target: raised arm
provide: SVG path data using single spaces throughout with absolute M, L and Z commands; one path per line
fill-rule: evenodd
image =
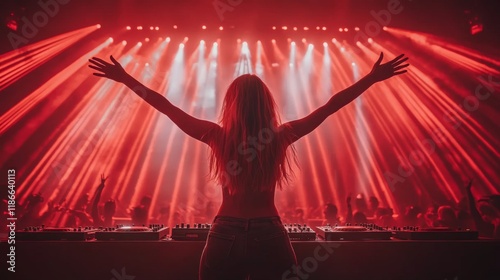
M 379 58 L 372 68 L 371 72 L 351 86 L 343 90 L 331 97 L 327 103 L 314 111 L 307 116 L 301 119 L 290 121 L 282 126 L 288 130 L 284 130 L 292 134 L 291 140 L 293 142 L 313 131 L 317 127 L 328 117 L 355 99 L 376 82 L 380 82 L 396 75 L 402 74 L 408 71 L 404 69 L 410 64 L 402 64 L 409 59 L 402 54 L 387 63 L 381 64 L 383 57 L 383 53 L 381 53 Z
M 89 67 L 100 72 L 94 73 L 95 76 L 108 78 L 118 82 L 122 83 L 135 92 L 140 97 L 157 110 L 166 115 L 183 131 L 190 136 L 196 139 L 204 142 L 208 144 L 210 136 L 214 132 L 220 127 L 212 122 L 196 118 L 186 113 L 182 110 L 174 105 L 166 98 L 162 95 L 150 89 L 142 84 L 126 72 L 121 65 L 117 62 L 113 56 L 110 57 L 112 63 L 109 63 L 99 58 L 94 57 L 88 61 L 92 64 Z
M 103 189 L 104 188 L 107 177 L 106 176 L 105 178 L 103 173 L 101 176 L 101 182 L 96 191 L 94 195 L 93 201 L 92 203 L 91 218 L 92 216 L 94 226 L 97 226 L 102 224 L 103 222 L 99 214 L 98 207 L 98 206 Z

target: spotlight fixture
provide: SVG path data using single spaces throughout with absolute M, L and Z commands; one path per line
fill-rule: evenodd
M 98 29 L 100 29 L 102 27 L 101 24 L 97 24 L 96 27 Z
M 344 28 L 344 32 L 348 32 L 348 28 Z
M 327 29 L 324 25 L 322 28 L 323 31 L 327 30 Z
M 284 30 L 287 30 L 287 26 L 282 26 L 283 31 Z
M 219 29 L 220 30 L 222 31 L 224 29 L 223 26 L 220 26 Z
M 131 30 L 131 26 L 126 26 L 126 30 Z
M 272 29 L 275 30 L 277 29 L 276 26 L 272 26 Z
M 176 29 L 179 27 L 177 25 L 173 25 L 173 28 Z
M 343 32 L 343 28 L 339 28 L 339 32 Z
M 142 30 L 144 28 L 141 26 L 137 26 L 137 30 Z
M 206 25 L 203 25 L 202 28 L 204 30 L 207 28 Z
M 156 25 L 155 30 L 158 31 L 159 29 L 158 25 L 157 27 Z
M 361 29 L 359 27 L 355 27 L 354 29 L 355 31 L 359 31 Z

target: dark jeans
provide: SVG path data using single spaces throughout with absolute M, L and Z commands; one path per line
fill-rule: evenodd
M 288 235 L 279 217 L 269 217 L 246 219 L 222 216 L 217 216 L 212 224 L 200 262 L 199 275 L 199 280 L 215 279 L 220 280 L 229 279 L 233 280 L 244 279 L 260 279 L 273 280 L 282 279 L 282 275 L 298 262 L 289 240 Z

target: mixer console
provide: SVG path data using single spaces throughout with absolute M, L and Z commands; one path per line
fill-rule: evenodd
M 313 229 L 306 225 L 296 224 L 284 224 L 285 228 L 287 231 L 290 240 L 293 241 L 312 241 L 316 240 L 316 233 Z
M 343 240 L 347 241 L 354 240 L 390 240 L 392 236 L 392 232 L 384 228 L 377 226 L 373 224 L 368 224 L 352 225 L 348 224 L 344 226 L 321 226 L 317 227 L 318 231 L 318 235 L 324 240 L 329 241 L 336 241 Z
M 16 239 L 20 240 L 29 241 L 55 241 L 53 240 L 62 241 L 84 241 L 94 239 L 95 235 L 97 229 L 90 227 L 66 228 L 59 228 L 47 227 L 43 226 L 31 226 L 24 229 L 20 231 L 16 231 Z
M 118 241 L 129 240 L 161 240 L 166 238 L 169 230 L 169 228 L 162 225 L 156 224 L 152 224 L 147 227 L 145 226 L 117 226 L 113 228 L 102 228 L 94 234 L 97 240 L 114 240 Z
M 212 225 L 207 223 L 206 224 L 198 223 L 193 224 L 193 225 L 181 223 L 172 228 L 172 232 L 171 237 L 173 240 L 184 241 L 206 241 L 209 231 Z
M 398 228 L 394 227 L 393 232 L 394 238 L 398 239 L 409 240 L 474 240 L 478 239 L 478 232 L 467 229 L 463 230 L 461 229 L 457 230 L 453 230 L 447 227 L 420 228 L 418 227 L 408 227 Z

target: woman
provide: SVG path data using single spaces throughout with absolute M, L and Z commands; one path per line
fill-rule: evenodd
M 190 136 L 209 145 L 212 151 L 210 163 L 211 174 L 222 185 L 223 201 L 211 228 L 200 262 L 199 279 L 281 279 L 283 275 L 290 275 L 291 268 L 298 262 L 274 203 L 274 195 L 276 187 L 281 188 L 290 176 L 290 163 L 293 158 L 287 151 L 290 145 L 316 128 L 329 116 L 353 100 L 375 83 L 406 72 L 407 64 L 402 64 L 408 59 L 401 55 L 387 63 L 381 64 L 383 57 L 382 52 L 371 72 L 353 85 L 333 96 L 327 103 L 304 118 L 280 124 L 275 102 L 267 86 L 255 75 L 243 75 L 235 79 L 228 88 L 223 103 L 220 125 L 193 117 L 172 104 L 163 96 L 143 85 L 124 71 L 120 64 L 111 56 L 111 63 L 95 57 L 91 59 L 89 67 L 98 71 L 94 75 L 111 79 L 124 84 L 157 110 L 168 116 L 178 127 Z

